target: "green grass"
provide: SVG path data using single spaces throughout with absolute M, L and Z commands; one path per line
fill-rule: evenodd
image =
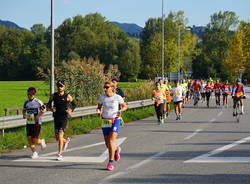
M 44 102 L 48 102 L 48 98 L 45 94 L 49 94 L 49 85 L 46 85 L 44 82 L 40 81 L 0 81 L 0 116 L 4 116 L 4 110 L 5 108 L 9 108 L 22 107 L 24 103 L 24 102 L 27 98 L 27 89 L 30 87 L 36 87 L 37 89 L 37 96 L 35 96 Z
M 143 83 L 145 82 L 119 82 L 118 85 L 119 88 L 124 89 L 134 88 L 138 87 Z
M 4 136 L 3 138 L 0 134 L 0 153 L 7 152 L 16 149 L 22 149 L 26 144 L 27 146 L 27 140 L 24 126 L 20 128 L 12 129 L 6 131 Z M 78 135 L 81 134 L 88 133 L 92 130 L 95 129 L 100 128 L 101 124 L 100 118 L 101 117 L 92 115 L 92 116 L 72 120 L 69 122 L 69 126 L 66 130 L 66 136 Z M 123 118 L 126 123 L 128 122 L 137 120 L 152 116 L 155 114 L 154 107 L 152 106 L 151 106 L 143 108 L 129 110 L 123 114 Z M 39 137 L 45 138 L 47 142 L 50 142 L 54 137 L 54 128 L 53 123 L 46 123 L 42 125 L 42 129 L 41 136 Z
M 37 93 L 36 97 L 41 100 L 45 103 L 48 102 L 48 98 L 50 98 L 45 94 L 49 94 L 49 85 L 44 83 L 43 81 L 0 81 L 0 116 L 4 116 L 4 109 L 7 108 L 11 108 L 22 107 L 24 103 L 24 102 L 27 98 L 27 89 L 30 87 L 36 87 L 37 89 Z M 120 88 L 125 89 L 134 88 L 139 86 L 142 82 L 120 82 L 119 85 Z M 12 112 L 13 115 L 16 112 Z

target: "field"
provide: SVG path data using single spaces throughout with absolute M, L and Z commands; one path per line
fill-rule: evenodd
M 4 116 L 4 110 L 5 108 L 9 108 L 22 107 L 24 102 L 27 98 L 27 89 L 30 87 L 36 87 L 37 89 L 37 98 L 38 98 L 43 101 L 46 102 L 48 101 L 48 97 L 45 96 L 46 92 L 48 95 L 49 91 L 49 85 L 41 81 L 17 81 L 19 82 L 13 81 L 1 81 L 0 84 L 0 116 Z
M 36 97 L 41 100 L 45 103 L 48 101 L 49 95 L 48 97 L 49 91 L 49 84 L 46 84 L 42 81 L 0 81 L 0 116 L 4 116 L 4 110 L 5 108 L 9 108 L 22 107 L 24 102 L 27 98 L 26 94 L 27 92 L 27 88 L 32 87 L 36 87 L 37 89 L 37 93 Z M 137 87 L 142 83 L 140 82 L 120 82 L 119 85 L 120 88 L 125 89 L 133 88 Z

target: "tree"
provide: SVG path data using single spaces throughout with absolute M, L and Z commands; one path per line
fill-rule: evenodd
M 171 72 L 177 72 L 178 68 L 178 29 L 180 25 L 181 38 L 180 54 L 180 62 L 182 71 L 190 70 L 190 67 L 187 67 L 188 64 L 185 62 L 191 62 L 192 53 L 193 53 L 196 41 L 195 36 L 191 35 L 190 30 L 187 30 L 186 27 L 187 20 L 184 15 L 184 12 L 181 11 L 176 13 L 171 12 L 164 21 L 164 46 L 165 50 L 164 55 L 165 55 L 164 62 L 164 73 Z M 140 76 L 146 78 L 154 78 L 157 74 L 161 74 L 162 70 L 161 58 L 162 38 L 162 23 L 160 18 L 152 19 L 151 17 L 146 23 L 146 25 L 142 34 L 141 49 L 142 63 L 141 72 Z
M 60 25 L 56 31 L 59 49 L 59 56 L 60 60 L 68 60 L 72 59 L 72 53 L 74 57 L 78 55 L 81 58 L 92 58 L 100 61 L 100 62 L 105 64 L 105 69 L 107 69 L 110 64 L 117 64 L 120 69 L 122 69 L 122 79 L 126 80 L 130 77 L 137 77 L 140 67 L 139 43 L 135 41 L 130 39 L 127 34 L 122 31 L 119 27 L 108 22 L 106 18 L 97 13 L 93 14 L 89 14 L 83 17 L 79 15 L 74 17 L 71 19 L 67 19 Z M 133 63 L 134 67 L 130 64 Z
M 206 27 L 205 33 L 202 38 L 202 41 L 199 46 L 199 49 L 201 49 L 200 55 L 196 56 L 193 63 L 193 71 L 203 71 L 200 76 L 198 73 L 194 73 L 194 76 L 199 77 L 214 77 L 225 78 L 226 75 L 222 67 L 223 66 L 223 62 L 226 58 L 228 53 L 230 40 L 233 35 L 233 31 L 229 30 L 238 23 L 238 18 L 234 12 L 225 11 L 225 12 L 214 13 L 211 17 L 211 21 Z M 204 71 L 204 67 L 206 67 L 205 69 Z

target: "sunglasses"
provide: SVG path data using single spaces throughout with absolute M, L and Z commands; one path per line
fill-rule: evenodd
M 57 88 L 61 88 L 65 86 L 62 85 L 57 85 Z
M 111 88 L 109 87 L 111 86 L 105 86 L 102 88 L 107 89 Z

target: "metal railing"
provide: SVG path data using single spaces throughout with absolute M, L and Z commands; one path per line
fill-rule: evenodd
M 26 120 L 25 118 L 24 120 L 22 115 L 16 115 L 12 116 L 8 116 L 0 117 L 0 130 L 2 130 L 2 134 L 4 135 L 4 130 L 7 129 L 15 128 L 25 126 L 26 124 Z M 96 113 L 96 107 L 98 106 L 87 106 L 85 107 L 80 107 L 75 109 L 71 116 L 73 118 L 81 117 L 89 115 L 92 115 Z M 128 108 L 129 109 L 137 108 L 142 107 L 149 106 L 153 104 L 152 100 L 150 99 L 145 99 L 147 100 L 142 100 L 127 102 Z M 42 122 L 49 122 L 53 121 L 52 112 L 46 112 L 42 117 Z

